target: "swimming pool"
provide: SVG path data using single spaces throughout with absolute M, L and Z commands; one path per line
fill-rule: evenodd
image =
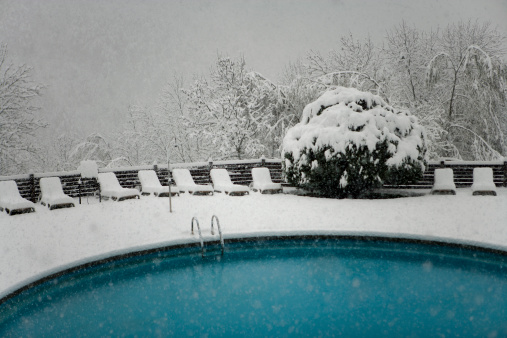
M 74 269 L 3 299 L 0 305 L 0 336 L 116 336 L 120 335 L 159 336 L 277 336 L 298 335 L 321 336 L 335 335 L 356 336 L 471 336 L 507 336 L 507 256 L 500 252 L 490 252 L 462 247 L 423 242 L 357 238 L 314 237 L 304 238 L 241 240 L 227 242 L 225 254 L 202 258 L 198 246 L 183 246 L 133 254 Z

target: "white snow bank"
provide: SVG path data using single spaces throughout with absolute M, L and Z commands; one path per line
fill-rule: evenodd
M 37 204 L 35 213 L 12 216 L 0 212 L 0 297 L 28 282 L 69 266 L 137 248 L 145 248 L 179 243 L 198 242 L 198 236 L 189 234 L 192 216 L 199 218 L 205 238 L 210 238 L 209 221 L 213 215 L 218 215 L 225 238 L 250 237 L 259 235 L 316 234 L 370 235 L 409 238 L 416 238 L 473 244 L 507 250 L 507 188 L 498 188 L 498 196 L 474 197 L 470 189 L 457 189 L 457 196 L 426 196 L 386 200 L 361 200 L 312 198 L 290 195 L 263 195 L 256 193 L 240 197 L 232 197 L 221 194 L 213 196 L 193 196 L 186 193 L 172 199 L 173 213 L 169 213 L 168 198 L 147 197 L 121 202 L 107 201 L 99 204 L 93 197 L 74 208 L 50 211 Z

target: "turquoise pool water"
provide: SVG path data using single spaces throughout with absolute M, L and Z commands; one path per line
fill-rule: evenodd
M 272 240 L 227 243 L 224 256 L 201 257 L 199 248 L 192 247 L 169 249 L 115 260 L 79 269 L 39 284 L 2 301 L 0 305 L 0 336 L 293 336 L 421 336 L 507 336 L 507 255 L 432 244 L 360 239 L 313 238 L 308 239 Z

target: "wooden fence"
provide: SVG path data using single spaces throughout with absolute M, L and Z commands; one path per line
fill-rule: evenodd
M 276 159 L 257 159 L 251 160 L 223 161 L 171 164 L 171 170 L 175 168 L 188 168 L 194 180 L 197 184 L 206 184 L 211 182 L 210 177 L 210 170 L 214 168 L 223 168 L 228 170 L 233 183 L 248 185 L 252 182 L 251 169 L 257 167 L 266 167 L 270 169 L 271 175 L 274 182 L 283 183 L 282 174 L 281 161 Z M 0 176 L 0 180 L 12 180 L 16 181 L 21 196 L 35 202 L 39 201 L 40 193 L 40 179 L 44 177 L 59 177 L 62 183 L 64 193 L 72 197 L 80 197 L 98 195 L 99 191 L 99 184 L 95 178 L 82 178 L 79 171 L 71 172 L 59 172 L 9 176 Z M 121 186 L 128 188 L 136 188 L 140 189 L 140 184 L 137 173 L 141 170 L 155 170 L 162 185 L 167 185 L 168 172 L 167 165 L 153 165 L 151 166 L 144 166 L 113 168 L 99 168 L 98 173 L 109 172 L 114 172 Z
M 507 187 L 507 161 L 497 161 L 493 162 L 481 161 L 472 161 L 468 162 L 462 161 L 439 161 L 441 162 L 431 161 L 423 174 L 423 178 L 414 184 L 398 186 L 384 186 L 387 188 L 404 188 L 427 189 L 431 188 L 434 181 L 434 175 L 435 169 L 442 168 L 449 168 L 453 169 L 454 182 L 457 188 L 461 188 L 470 187 L 473 183 L 473 169 L 481 167 L 490 167 L 493 171 L 493 178 L 494 182 L 497 187 Z
M 274 182 L 283 183 L 281 159 L 256 159 L 252 160 L 222 161 L 179 164 L 171 164 L 170 168 L 188 168 L 196 184 L 205 184 L 210 183 L 210 170 L 214 168 L 225 168 L 229 173 L 232 181 L 237 184 L 248 185 L 252 182 L 251 169 L 257 167 L 265 167 L 269 168 Z M 39 182 L 42 177 L 59 177 L 65 193 L 72 197 L 79 197 L 97 195 L 99 191 L 99 186 L 96 178 L 82 178 L 80 172 L 75 171 L 9 176 L 0 176 L 0 180 L 13 180 L 17 183 L 19 192 L 23 197 L 35 202 L 39 200 L 40 192 Z M 476 162 L 442 161 L 440 162 L 431 162 L 425 172 L 422 179 L 414 184 L 397 186 L 383 186 L 387 188 L 394 188 L 427 189 L 432 187 L 434 178 L 434 171 L 438 168 L 453 168 L 455 184 L 458 188 L 469 187 L 473 184 L 473 169 L 477 167 L 492 167 L 495 185 L 499 187 L 507 187 L 507 162 Z M 140 188 L 140 183 L 138 177 L 138 170 L 155 170 L 162 185 L 167 185 L 167 165 L 153 165 L 149 166 L 126 167 L 120 168 L 99 168 L 98 172 L 114 172 L 121 186 L 129 188 Z

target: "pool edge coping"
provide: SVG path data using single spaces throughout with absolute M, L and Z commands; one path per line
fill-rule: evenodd
M 242 242 L 264 241 L 282 239 L 287 240 L 294 239 L 353 239 L 367 241 L 383 241 L 405 243 L 413 243 L 429 245 L 436 245 L 474 250 L 507 256 L 507 247 L 488 243 L 474 241 L 432 236 L 423 236 L 405 233 L 362 232 L 346 231 L 329 231 L 308 230 L 304 231 L 287 231 L 282 233 L 269 231 L 259 231 L 253 232 L 224 234 L 224 240 L 235 243 Z M 37 286 L 47 281 L 81 269 L 113 261 L 171 249 L 189 248 L 196 247 L 196 252 L 200 252 L 200 242 L 194 238 L 183 238 L 173 240 L 136 246 L 120 249 L 97 255 L 88 257 L 55 267 L 14 284 L 0 292 L 0 307 L 7 301 L 26 290 Z M 219 242 L 218 236 L 204 236 L 205 243 Z

